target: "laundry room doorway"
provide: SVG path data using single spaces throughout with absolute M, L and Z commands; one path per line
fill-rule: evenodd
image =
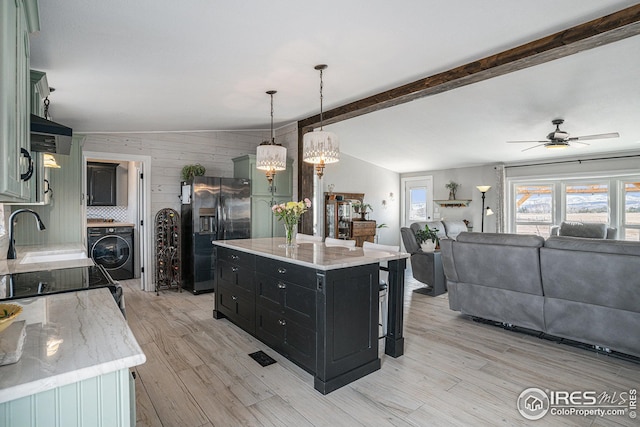
M 98 263 L 111 266 L 112 270 L 106 269 L 116 279 L 140 278 L 140 289 L 153 291 L 151 240 L 150 187 L 151 156 L 85 151 L 83 155 L 83 184 L 84 198 L 83 209 L 84 227 L 87 231 L 84 236 L 89 255 Z M 129 253 L 131 258 L 127 263 L 124 259 Z M 119 241 L 119 246 L 108 243 Z M 108 236 L 102 239 L 98 235 Z

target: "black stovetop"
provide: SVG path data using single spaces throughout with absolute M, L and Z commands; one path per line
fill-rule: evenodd
M 90 267 L 80 267 L 41 271 L 0 275 L 0 300 L 5 300 L 32 297 L 57 293 L 68 292 L 109 286 L 114 287 L 114 282 L 102 266 L 92 266 Z

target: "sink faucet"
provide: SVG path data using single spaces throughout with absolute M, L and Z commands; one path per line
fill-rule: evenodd
M 14 236 L 14 217 L 21 213 L 26 212 L 33 214 L 36 218 L 37 226 L 40 231 L 45 230 L 45 226 L 38 214 L 34 211 L 30 209 L 20 209 L 13 212 L 10 216 L 9 221 L 10 225 L 9 240 L 9 247 L 7 255 L 8 260 L 12 259 L 16 259 L 16 254 Z

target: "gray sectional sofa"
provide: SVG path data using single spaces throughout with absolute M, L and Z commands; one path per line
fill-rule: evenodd
M 555 236 L 545 240 L 539 236 L 489 233 L 471 233 L 463 232 L 454 240 L 441 240 L 443 266 L 447 282 L 450 308 L 468 315 L 542 332 L 549 335 L 600 347 L 635 356 L 640 358 L 640 254 L 640 242 L 635 242 Z

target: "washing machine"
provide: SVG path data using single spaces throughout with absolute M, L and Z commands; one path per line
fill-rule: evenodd
M 134 260 L 133 227 L 88 227 L 88 252 L 96 264 L 103 266 L 114 280 L 124 280 L 134 278 Z

